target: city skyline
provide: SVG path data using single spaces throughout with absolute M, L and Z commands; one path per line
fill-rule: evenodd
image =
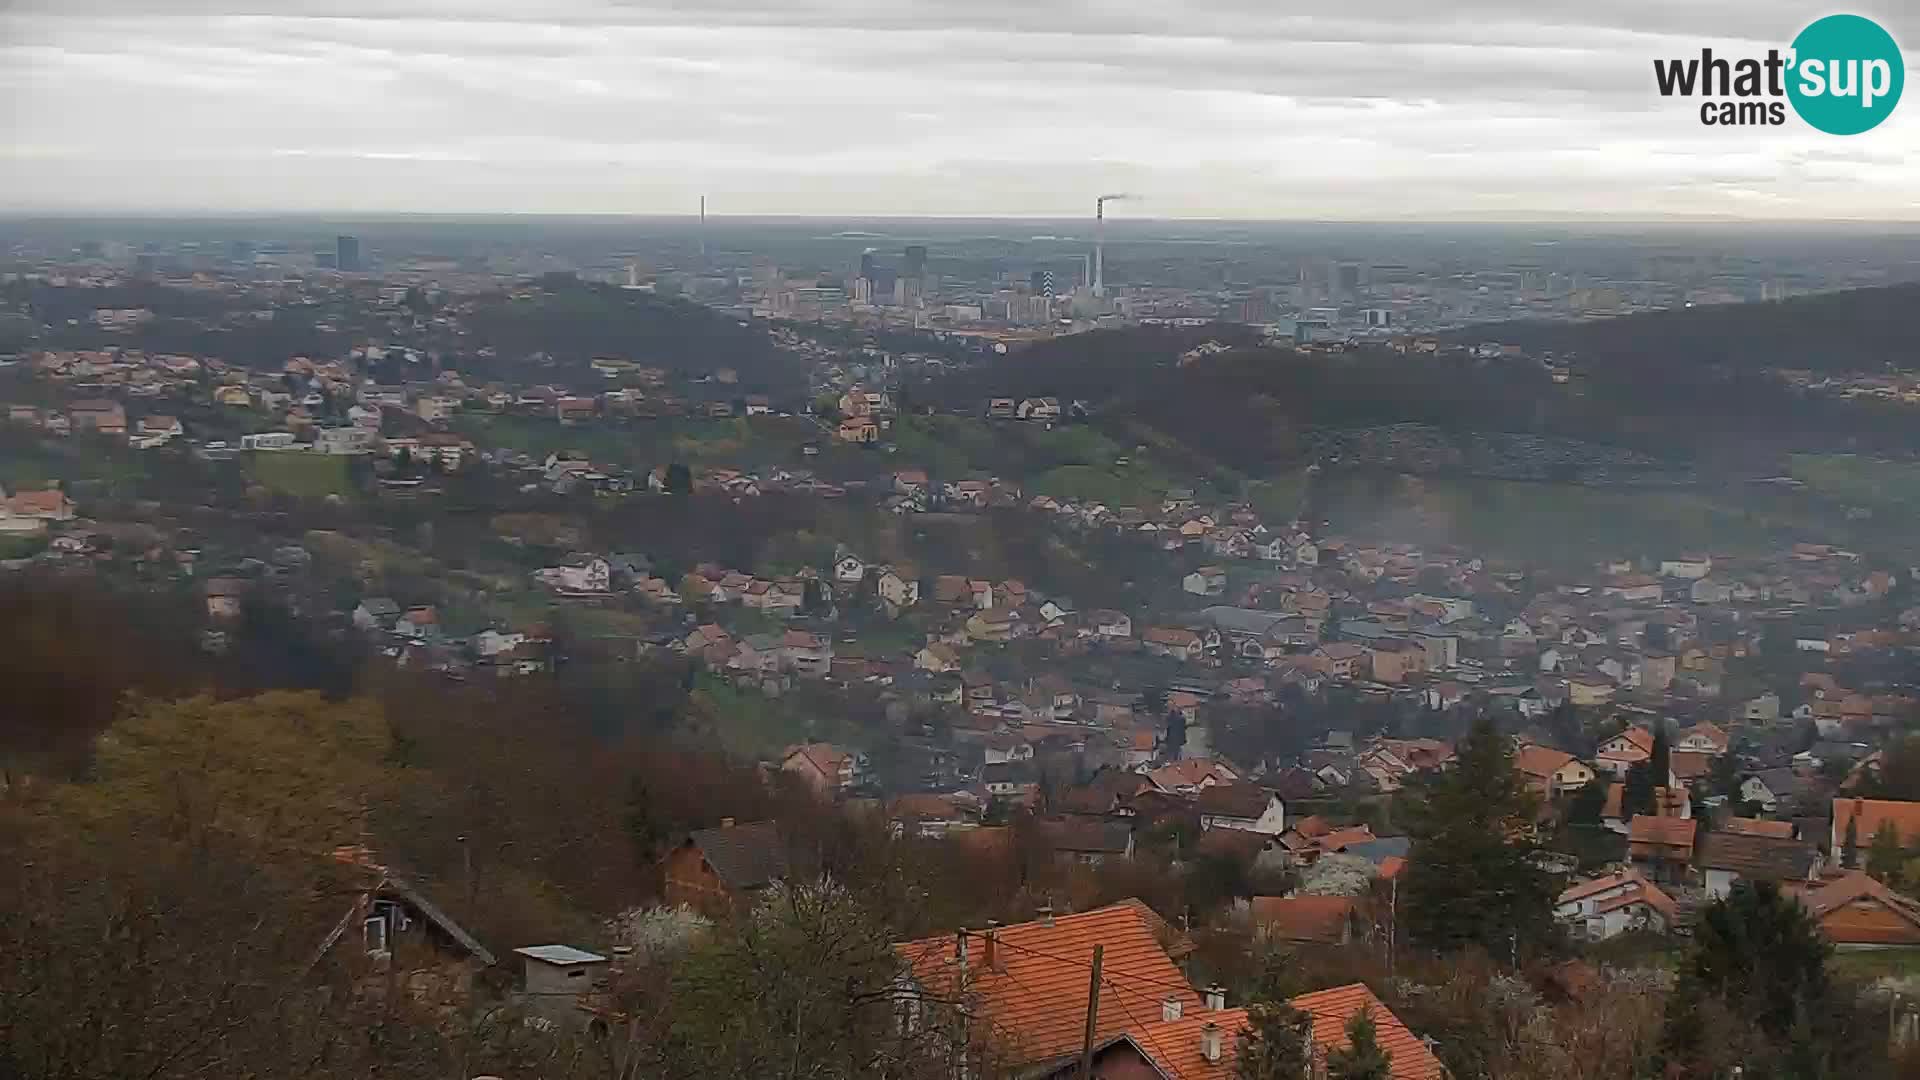
M 1243 4 L 1036 11 L 997 2 L 953 12 L 911 2 L 873 13 L 823 0 L 776 6 L 745 0 L 693 10 L 674 3 L 571 0 L 520 20 L 506 4 L 417 1 L 378 7 L 342 0 L 258 4 L 24 0 L 0 15 L 0 210 L 20 212 L 485 213 L 688 215 L 705 194 L 715 215 L 816 217 L 1081 218 L 1099 190 L 1141 193 L 1115 216 L 1167 220 L 1911 220 L 1920 195 L 1910 164 L 1920 146 L 1920 116 L 1911 105 L 1865 135 L 1838 139 L 1797 124 L 1723 131 L 1701 126 L 1690 103 L 1658 97 L 1650 61 L 1710 47 L 1738 56 L 1780 45 L 1824 10 L 1773 0 L 1730 13 L 1486 0 L 1437 16 L 1411 4 L 1345 5 L 1277 15 Z M 1920 40 L 1920 16 L 1861 7 L 1907 45 Z

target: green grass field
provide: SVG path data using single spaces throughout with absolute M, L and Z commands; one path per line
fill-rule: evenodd
M 332 494 L 348 495 L 352 492 L 348 457 L 285 451 L 260 451 L 248 455 L 247 468 L 252 480 L 271 491 L 303 498 L 317 498 Z

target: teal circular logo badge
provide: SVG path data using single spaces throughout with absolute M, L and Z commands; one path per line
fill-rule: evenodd
M 1810 125 L 1832 135 L 1855 135 L 1872 129 L 1889 116 L 1900 98 L 1904 83 L 1904 62 L 1898 45 L 1887 31 L 1870 19 L 1849 13 L 1823 17 L 1803 29 L 1792 43 L 1793 55 L 1787 93 L 1795 111 Z

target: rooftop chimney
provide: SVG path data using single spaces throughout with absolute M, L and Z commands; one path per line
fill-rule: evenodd
M 1206 1008 L 1210 1011 L 1218 1011 L 1226 1009 L 1226 991 L 1224 987 L 1216 983 L 1207 987 L 1205 991 L 1205 1000 Z
M 735 818 L 729 816 L 720 818 L 720 828 L 731 828 L 735 826 Z
M 1222 1032 L 1219 1024 L 1209 1021 L 1202 1028 L 1200 1034 L 1200 1051 L 1204 1059 L 1211 1064 L 1220 1063 L 1222 1056 Z
M 1043 926 L 1050 927 L 1054 926 L 1054 913 L 1052 905 L 1048 902 L 1041 905 L 1038 910 L 1038 917 Z
M 998 920 L 989 919 L 984 936 L 984 964 L 990 970 L 995 968 L 997 959 L 997 933 L 999 925 Z
M 1180 998 L 1174 995 L 1168 995 L 1163 1001 L 1162 1019 L 1169 1022 L 1181 1019 L 1183 1010 L 1183 1004 Z

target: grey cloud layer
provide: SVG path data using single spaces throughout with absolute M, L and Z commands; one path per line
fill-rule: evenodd
M 1909 164 L 1920 141 L 1920 105 L 1908 105 L 1871 135 L 1844 143 L 1802 128 L 1715 131 L 1652 91 L 1650 60 L 1711 45 L 1748 52 L 1786 43 L 1810 11 L 1782 0 L 1732 5 L 1536 2 L 1280 4 L 1008 3 L 711 0 L 701 3 L 556 0 L 536 6 L 495 2 L 311 0 L 245 4 L 204 0 L 17 0 L 0 15 L 0 207 L 82 207 L 673 211 L 704 190 L 738 213 L 1079 213 L 1086 191 L 1122 184 L 1146 190 L 1155 215 L 1359 217 L 1541 212 L 1909 217 L 1920 200 Z M 1920 14 L 1872 12 L 1905 41 L 1920 41 Z

